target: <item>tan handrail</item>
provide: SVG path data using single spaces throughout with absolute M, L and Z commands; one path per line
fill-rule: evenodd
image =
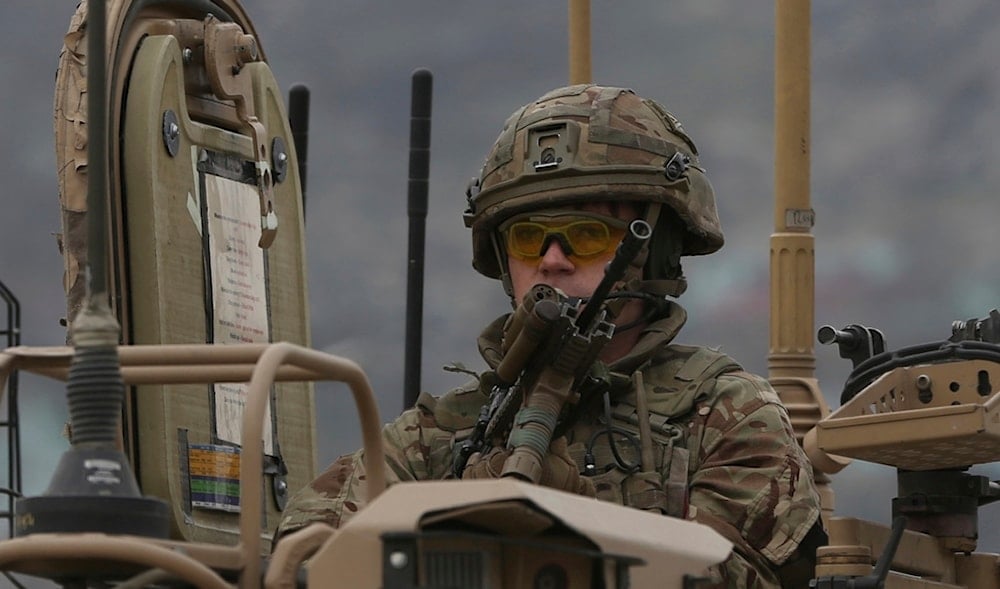
M 363 370 L 354 361 L 281 341 L 273 344 L 236 344 L 230 345 L 188 344 L 120 346 L 118 350 L 125 384 L 159 384 L 205 382 L 249 382 L 242 424 L 242 447 L 240 465 L 240 491 L 243 505 L 256 506 L 261 501 L 264 421 L 272 384 L 277 380 L 339 381 L 348 385 L 354 398 L 362 431 L 369 503 L 385 489 L 384 451 L 381 442 L 381 423 L 372 388 Z M 0 386 L 12 370 L 18 369 L 65 380 L 74 350 L 68 347 L 21 347 L 0 351 Z M 232 550 L 237 552 L 241 570 L 239 586 L 244 589 L 257 587 L 260 579 L 261 515 L 259 508 L 241 509 L 239 523 L 241 542 Z M 41 543 L 43 534 L 0 543 L 0 566 L 32 558 L 51 558 L 48 543 Z M 129 541 L 137 545 L 153 545 L 132 536 Z M 148 559 L 152 553 L 139 551 L 137 557 Z M 8 550 L 19 555 L 3 561 Z M 118 553 L 117 560 L 131 560 L 123 553 Z M 148 560 L 134 560 L 146 565 Z M 177 556 L 194 562 L 190 557 Z M 158 564 L 164 570 L 175 571 Z
M 352 361 L 287 343 L 278 343 L 270 346 L 263 353 L 255 366 L 243 415 L 243 447 L 240 463 L 241 495 L 249 507 L 260 503 L 263 454 L 263 431 L 265 414 L 271 384 L 280 366 L 287 362 L 322 373 L 330 379 L 347 383 L 354 396 L 362 428 L 369 503 L 385 489 L 384 455 L 380 437 L 381 425 L 378 421 L 378 411 L 369 382 L 363 371 Z M 250 589 L 254 581 L 259 580 L 260 528 L 261 513 L 259 509 L 248 508 L 240 511 L 241 546 L 247 559 L 240 577 L 240 587 Z
M 101 534 L 40 534 L 0 542 L 0 569 L 22 562 L 43 558 L 47 561 L 69 560 L 78 561 L 92 561 L 96 559 L 141 564 L 153 569 L 161 569 L 201 589 L 232 589 L 232 585 L 226 582 L 216 573 L 206 566 L 184 554 L 134 536 L 109 536 Z

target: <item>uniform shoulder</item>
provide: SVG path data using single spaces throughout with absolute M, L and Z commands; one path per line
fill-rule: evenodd
M 651 364 L 652 369 L 661 374 L 669 374 L 672 378 L 685 382 L 691 382 L 710 379 L 725 373 L 742 370 L 742 366 L 737 361 L 718 349 L 703 346 L 675 343 L 671 343 L 660 350 Z
M 713 391 L 698 404 L 706 430 L 706 439 L 712 439 L 715 435 L 757 437 L 768 431 L 780 437 L 790 433 L 787 411 L 769 382 L 758 375 L 741 370 L 726 373 L 717 377 Z
M 473 426 L 479 414 L 480 409 L 488 400 L 488 396 L 483 389 L 484 385 L 481 379 L 473 379 L 459 387 L 451 390 L 435 399 L 433 405 L 422 407 L 433 414 L 437 427 L 444 430 L 453 432 L 468 428 Z
M 772 385 L 764 378 L 759 375 L 741 370 L 724 373 L 718 378 L 717 388 L 725 392 L 728 397 L 736 397 L 746 399 L 758 399 L 765 404 L 782 405 L 781 401 Z
M 650 411 L 668 417 L 675 418 L 686 414 L 692 410 L 696 403 L 713 404 L 718 388 L 718 376 L 743 369 L 736 361 L 720 351 L 705 347 L 680 344 L 670 344 L 662 347 L 648 365 L 642 369 L 646 397 Z
M 676 404 L 681 404 L 674 411 L 675 415 L 693 409 L 711 412 L 714 421 L 724 416 L 726 424 L 731 427 L 750 414 L 762 412 L 782 412 L 780 400 L 767 380 L 745 370 L 736 360 L 717 349 L 683 344 L 670 344 L 659 356 L 660 364 L 654 367 L 660 382 L 667 385 L 666 391 L 676 391 L 665 398 Z M 715 427 L 727 427 L 722 423 L 715 423 Z

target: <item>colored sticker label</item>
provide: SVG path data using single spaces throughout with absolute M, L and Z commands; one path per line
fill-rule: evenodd
M 218 445 L 189 445 L 188 452 L 191 503 L 194 508 L 219 510 L 229 512 L 240 512 L 239 470 L 240 466 L 240 452 L 238 447 Z

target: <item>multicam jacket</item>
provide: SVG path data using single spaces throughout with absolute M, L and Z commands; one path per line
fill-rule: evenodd
M 785 409 L 766 380 L 743 371 L 731 358 L 710 349 L 670 343 L 686 318 L 683 309 L 674 304 L 668 317 L 648 326 L 633 351 L 608 367 L 623 377 L 624 390 L 613 392 L 612 424 L 617 432 L 610 435 L 601 410 L 585 413 L 566 434 L 570 453 L 584 473 L 590 463 L 598 498 L 697 521 L 710 526 L 734 544 L 734 552 L 712 572 L 715 587 L 766 589 L 780 587 L 779 570 L 800 559 L 799 545 L 819 521 L 819 504 L 808 460 L 795 440 Z M 383 428 L 388 482 L 450 478 L 455 449 L 468 434 L 489 394 L 488 374 L 438 398 L 423 394 L 416 405 Z M 362 508 L 366 493 L 361 450 L 336 460 L 325 472 L 291 499 L 278 529 L 281 536 L 319 520 L 338 528 Z M 654 447 L 655 471 L 639 472 L 638 416 L 635 383 L 642 382 Z M 481 353 L 491 367 L 499 362 L 500 338 L 505 317 L 489 325 L 478 340 Z M 615 465 L 623 461 L 630 472 Z

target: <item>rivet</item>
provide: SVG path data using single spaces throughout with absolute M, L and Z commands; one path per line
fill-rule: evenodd
M 389 559 L 389 564 L 395 569 L 399 570 L 405 568 L 408 564 L 408 558 L 406 553 L 399 551 L 395 551 L 390 554 Z

